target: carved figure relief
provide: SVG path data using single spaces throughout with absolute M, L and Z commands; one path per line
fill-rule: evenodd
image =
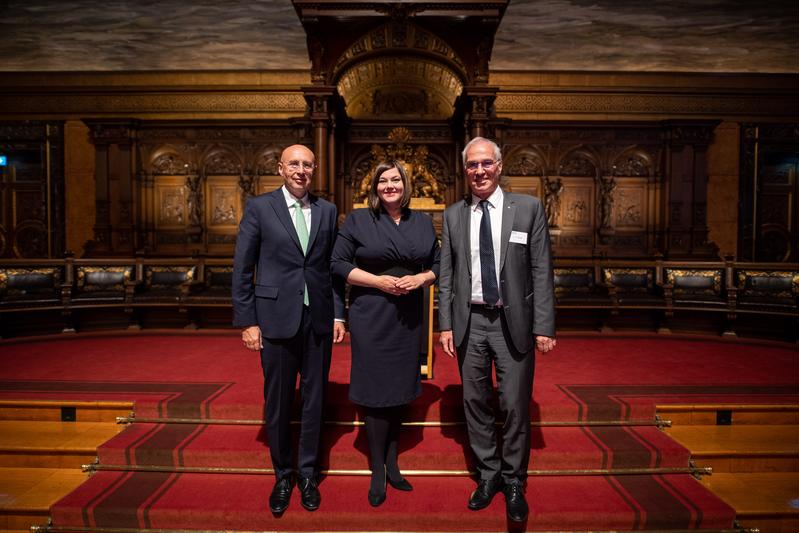
M 565 207 L 563 219 L 564 225 L 586 228 L 591 227 L 591 207 L 593 202 L 592 197 L 592 187 L 586 186 L 570 186 L 563 194 Z
M 238 174 L 240 170 L 240 164 L 236 161 L 228 154 L 224 152 L 216 152 L 209 157 L 205 164 L 205 174 L 230 175 Z
M 162 201 L 160 207 L 159 225 L 166 226 L 182 226 L 185 224 L 184 203 L 184 195 L 182 189 L 173 189 L 165 190 L 162 194 Z
M 237 215 L 235 207 L 235 203 L 232 192 L 228 190 L 222 190 L 218 189 L 213 191 L 213 197 L 212 201 L 213 205 L 212 224 L 219 225 L 228 225 L 237 223 Z
M 599 188 L 600 198 L 599 197 L 600 224 L 600 228 L 611 228 L 612 219 L 611 218 L 614 200 L 614 193 L 616 186 L 615 179 L 611 176 L 600 178 Z
M 618 203 L 615 220 L 617 226 L 624 226 L 641 227 L 643 223 L 642 202 L 642 189 L 621 188 L 618 192 Z
M 560 166 L 559 174 L 563 176 L 579 176 L 592 177 L 596 175 L 596 169 L 593 163 L 584 157 L 578 155 L 572 157 Z
M 185 161 L 175 154 L 165 154 L 158 157 L 152 164 L 153 174 L 170 175 L 183 174 L 189 166 Z
M 506 171 L 508 176 L 540 176 L 544 173 L 541 163 L 538 158 L 528 153 L 524 153 L 519 156 L 513 157 L 508 163 L 507 169 Z
M 258 160 L 256 165 L 255 172 L 258 175 L 277 175 L 278 173 L 277 167 L 280 157 L 280 152 L 276 150 L 274 151 L 270 151 L 262 154 Z
M 561 202 L 560 198 L 564 188 L 561 178 L 553 179 L 547 177 L 544 179 L 545 201 L 545 208 L 547 217 L 547 221 L 550 228 L 558 228 L 557 222 L 560 216 Z
M 188 222 L 193 226 L 200 226 L 202 223 L 202 205 L 201 207 L 202 195 L 201 189 L 202 179 L 198 174 L 197 176 L 187 176 L 185 184 L 188 191 L 187 200 Z
M 627 176 L 646 177 L 650 175 L 649 166 L 640 156 L 631 156 L 624 160 L 619 162 L 615 165 L 613 165 L 613 176 Z

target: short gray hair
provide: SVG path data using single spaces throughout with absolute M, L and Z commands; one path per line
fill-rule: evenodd
M 464 148 L 462 152 L 462 162 L 465 168 L 466 162 L 467 153 L 471 146 L 478 143 L 486 143 L 490 144 L 493 148 L 494 156 L 495 161 L 501 161 L 501 151 L 498 145 L 494 141 L 481 137 L 475 137 L 468 142 Z

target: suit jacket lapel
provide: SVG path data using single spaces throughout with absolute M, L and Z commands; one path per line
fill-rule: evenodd
M 311 225 L 308 244 L 308 254 L 309 254 L 322 222 L 321 208 L 317 201 L 317 197 L 309 194 L 309 198 L 311 211 Z
M 284 227 L 286 231 L 302 254 L 302 248 L 294 225 L 283 193 L 281 189 L 278 189 L 269 195 L 270 202 L 272 207 L 275 212 L 278 219 Z M 310 247 L 310 239 L 309 241 L 309 249 Z
M 471 276 L 471 243 L 470 239 L 471 217 L 471 212 L 472 208 L 471 203 L 471 195 L 468 200 L 464 200 L 464 205 L 460 212 L 460 231 L 463 236 L 463 252 L 462 256 L 467 258 L 466 263 L 467 271 Z
M 500 239 L 501 239 L 500 258 L 499 269 L 501 273 L 506 258 L 509 241 L 514 219 L 516 208 L 515 203 L 510 196 L 509 193 L 504 193 L 504 203 L 503 207 L 504 211 L 502 217 L 502 225 Z

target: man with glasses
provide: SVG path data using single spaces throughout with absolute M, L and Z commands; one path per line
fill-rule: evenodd
M 320 439 L 323 403 L 331 361 L 332 343 L 344 340 L 344 325 L 334 317 L 343 317 L 343 284 L 337 281 L 334 289 L 330 268 L 330 260 L 337 229 L 337 210 L 335 205 L 308 193 L 315 166 L 314 154 L 305 146 L 293 145 L 283 151 L 277 168 L 285 183 L 280 189 L 249 199 L 241 220 L 235 250 L 232 295 L 233 299 L 234 325 L 242 328 L 242 342 L 247 349 L 260 352 L 264 376 L 265 414 L 271 459 L 277 480 L 269 499 L 270 510 L 278 515 L 288 507 L 294 483 L 290 426 L 295 385 L 299 373 L 302 404 L 298 455 L 298 484 L 302 506 L 311 512 L 319 507 L 321 497 L 318 489 L 316 464 Z
M 471 510 L 486 508 L 500 489 L 505 493 L 507 517 L 514 521 L 525 521 L 529 512 L 524 490 L 530 451 L 530 409 L 536 347 L 542 353 L 555 348 L 554 287 L 549 235 L 545 210 L 537 197 L 505 192 L 499 187 L 502 165 L 500 148 L 493 142 L 477 136 L 467 144 L 462 154 L 466 179 L 471 190 L 470 197 L 447 208 L 444 214 L 441 251 L 439 301 L 440 341 L 445 353 L 451 357 L 457 356 L 463 388 L 463 400 L 470 445 L 476 458 L 480 482 L 467 503 Z M 491 407 L 492 387 L 492 364 L 496 374 L 499 409 L 498 418 Z M 501 449 L 497 437 L 497 417 L 501 431 Z

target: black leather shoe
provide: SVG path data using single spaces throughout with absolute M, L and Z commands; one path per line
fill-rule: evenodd
M 412 491 L 413 487 L 404 477 L 400 477 L 398 481 L 392 481 L 391 477 L 387 477 L 388 484 L 392 486 L 395 489 L 402 491 Z
M 506 511 L 508 519 L 517 522 L 522 522 L 526 520 L 528 516 L 528 505 L 521 485 L 509 484 L 504 487 L 504 492 L 506 500 Z
M 500 477 L 488 480 L 481 480 L 475 490 L 471 495 L 468 505 L 469 509 L 478 510 L 485 508 L 490 504 L 495 494 L 500 491 L 502 484 Z
M 300 478 L 298 484 L 298 489 L 301 495 L 301 504 L 307 511 L 315 511 L 320 506 L 321 497 L 316 480 L 312 477 L 310 478 Z
M 278 514 L 284 512 L 289 505 L 293 484 L 293 480 L 291 476 L 286 476 L 286 477 L 279 479 L 274 486 L 269 499 L 269 506 L 272 513 Z

